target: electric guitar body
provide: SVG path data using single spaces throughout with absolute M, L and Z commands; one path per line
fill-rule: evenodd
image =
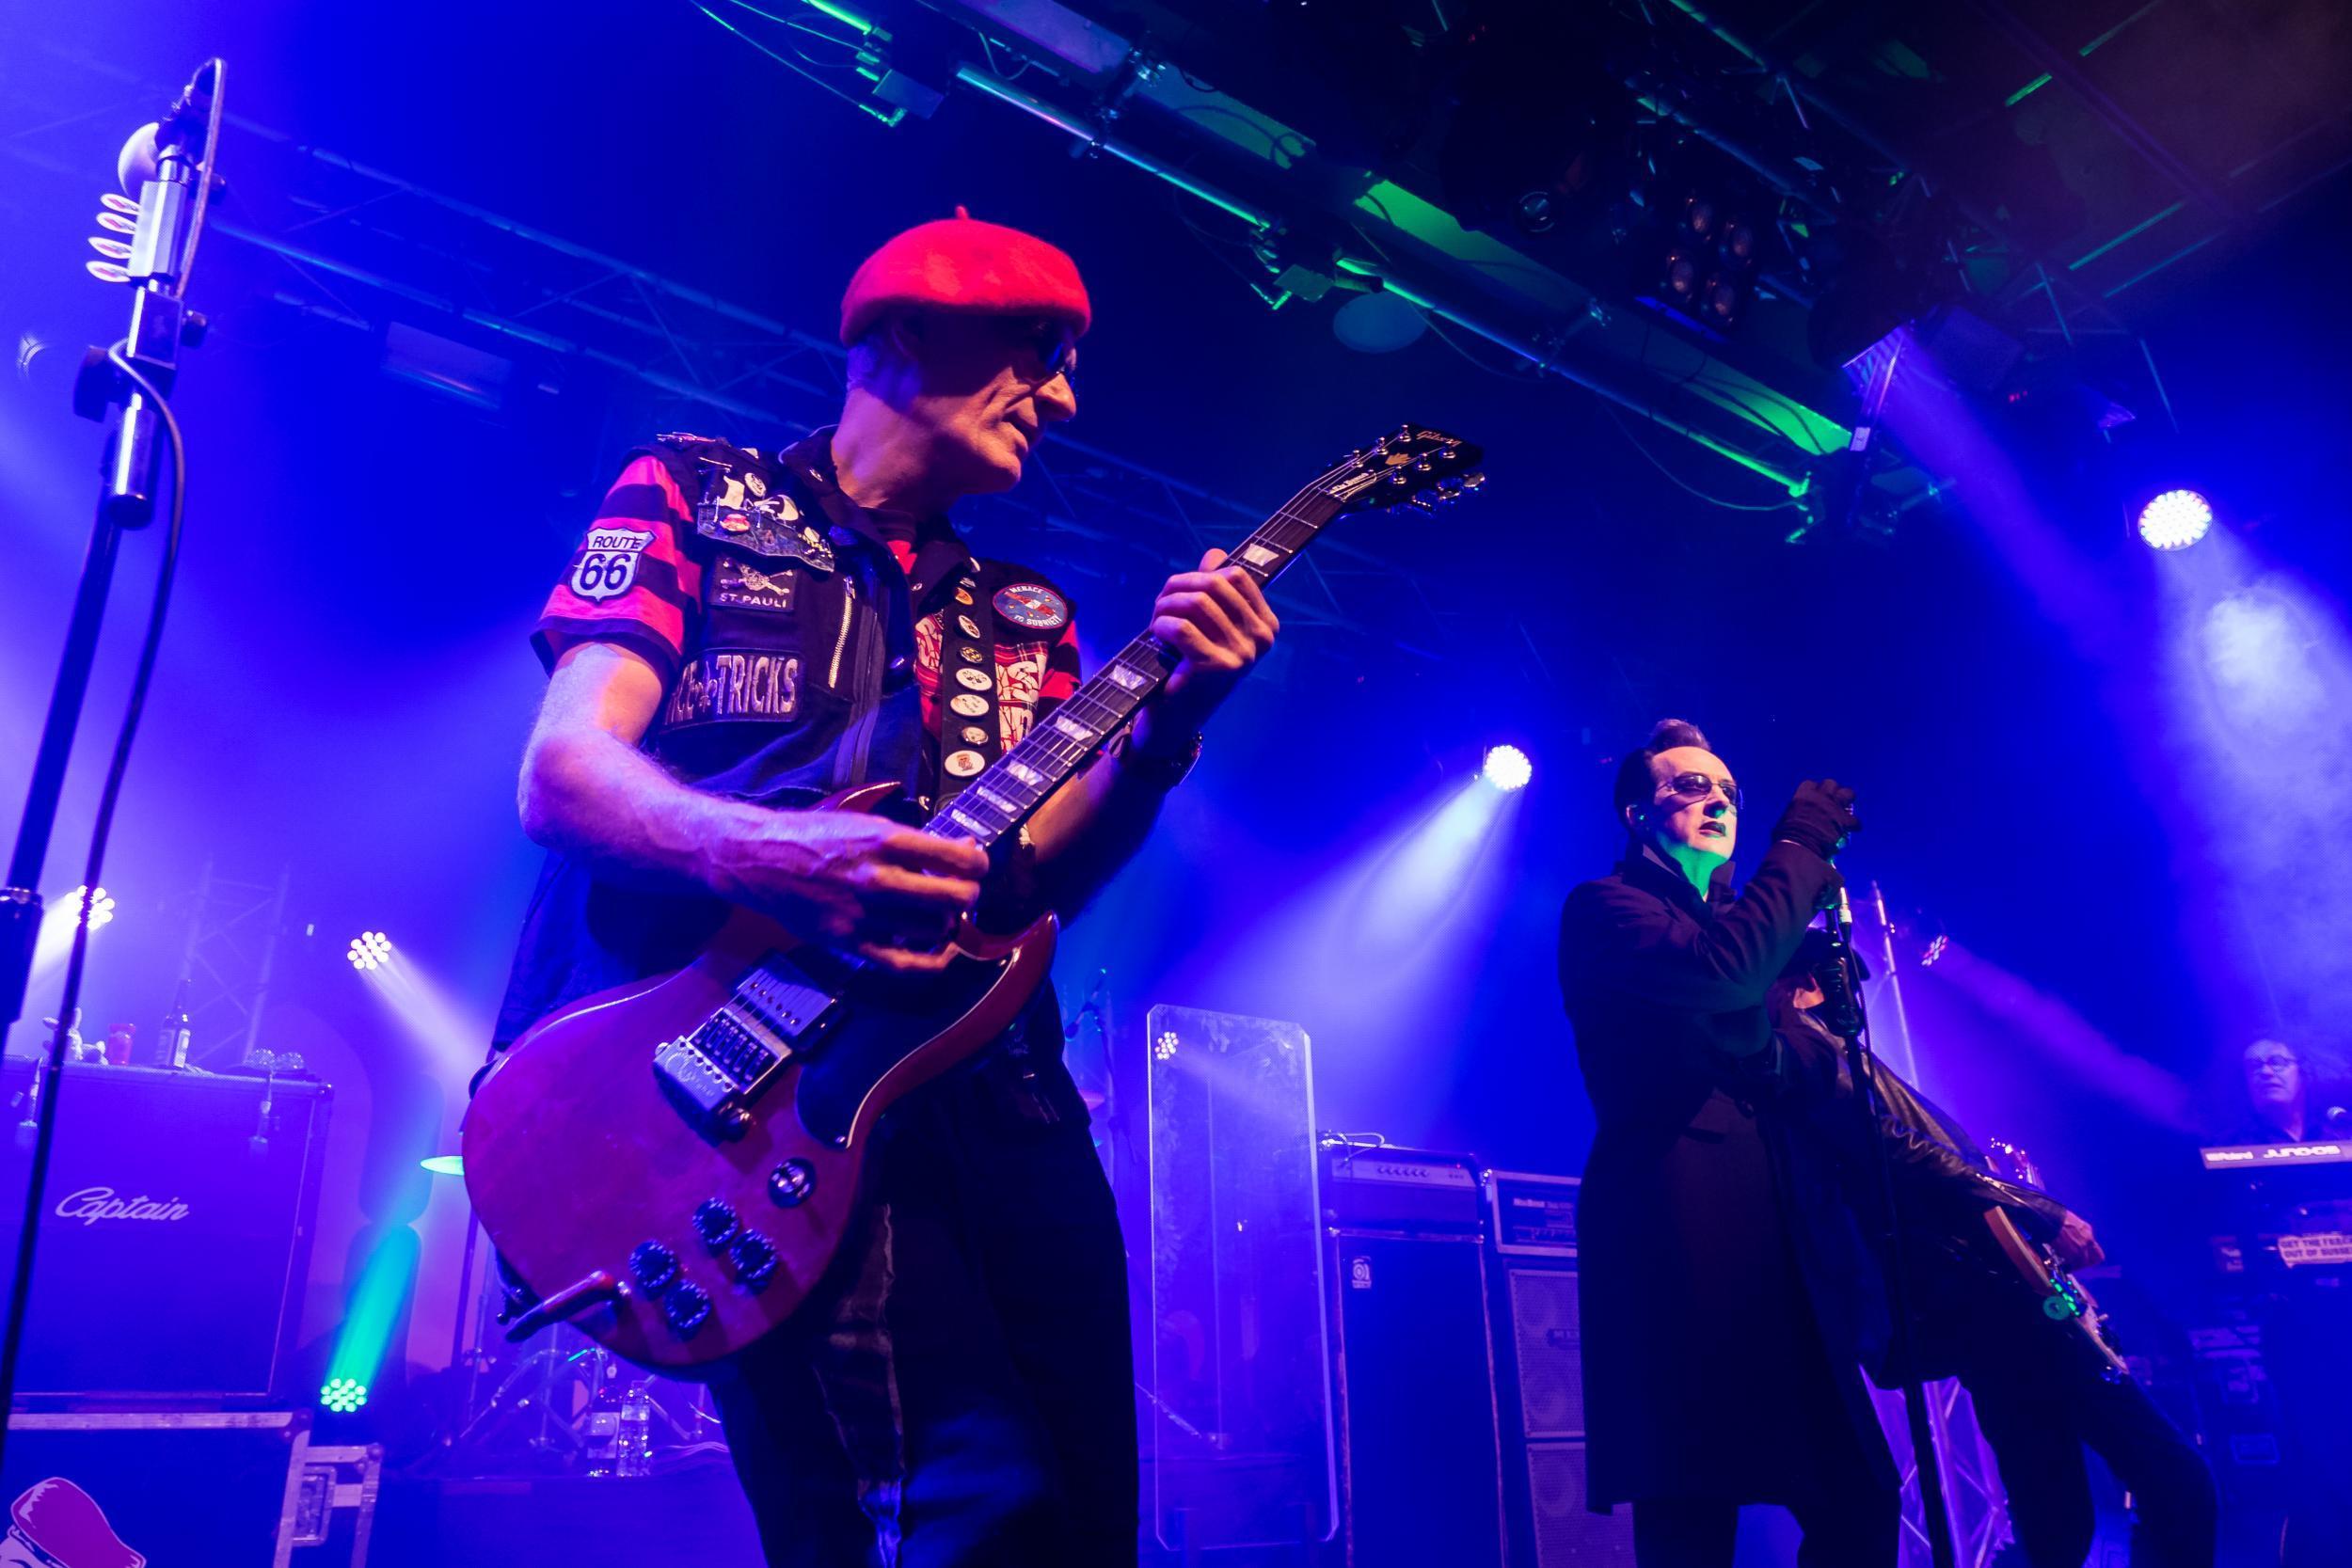
M 897 1100 L 988 1046 L 1019 1018 L 1048 976 L 1057 930 L 1050 914 L 1012 936 L 992 936 L 964 922 L 945 970 L 909 975 L 801 942 L 767 917 L 738 909 L 686 968 L 581 999 L 535 1022 L 484 1078 L 463 1123 L 466 1185 L 509 1285 L 510 1338 L 564 1320 L 629 1360 L 673 1376 L 695 1377 L 785 1323 L 823 1283 L 856 1219 L 876 1125 Z M 1176 653 L 1148 634 L 1133 642 L 938 810 L 921 831 L 1000 850 L 1052 793 L 1093 760 L 1175 668 Z M 1234 562 L 1267 582 L 1335 515 L 1474 487 L 1477 450 L 1443 434 L 1408 426 L 1330 469 L 1277 512 L 1233 553 Z M 834 797 L 833 809 L 875 811 L 895 793 L 887 784 Z

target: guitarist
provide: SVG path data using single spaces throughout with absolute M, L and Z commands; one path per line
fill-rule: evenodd
M 533 641 L 551 675 L 521 767 L 524 828 L 552 853 L 532 905 L 498 1030 L 501 1048 L 549 1010 L 600 989 L 684 963 L 719 925 L 725 901 L 761 910 L 804 939 L 902 971 L 936 968 L 957 918 L 981 908 L 1012 922 L 1078 907 L 1132 855 L 1198 753 L 1202 724 L 1272 642 L 1278 625 L 1256 582 L 1216 551 L 1159 592 L 1151 626 L 1182 658 L 1124 742 L 1054 796 L 998 866 L 979 849 L 872 816 L 814 809 L 832 791 L 886 779 L 931 807 L 1041 721 L 1079 683 L 1070 603 L 1040 572 L 972 556 L 948 519 L 959 499 L 1009 489 L 1047 429 L 1076 414 L 1073 372 L 1091 308 L 1072 258 L 1041 240 L 959 214 L 890 239 L 856 271 L 840 308 L 848 385 L 839 424 L 773 454 L 690 436 L 669 436 L 631 453 L 538 624 Z M 715 1386 L 729 1446 L 771 1564 L 1116 1564 L 1136 1560 L 1137 1462 L 1122 1240 L 1079 1099 L 1058 1059 L 1059 1025 L 1049 991 L 997 1043 L 897 1105 L 882 1126 L 866 1233 L 846 1246 L 835 1286 L 724 1370 Z
M 1873 1070 L 1883 1110 L 1875 1133 L 1885 1143 L 1902 1223 L 1903 1259 L 1914 1322 L 1910 1343 L 1923 1380 L 1958 1377 L 1970 1393 L 1979 1424 L 1997 1461 L 2019 1548 L 2031 1568 L 2080 1568 L 2093 1543 L 2096 1514 L 2083 1450 L 2097 1451 L 2135 1501 L 2134 1568 L 2210 1568 L 2215 1560 L 2217 1507 L 2214 1483 L 2201 1457 L 2135 1380 L 2116 1375 L 2079 1328 L 2054 1322 L 2042 1310 L 2042 1298 L 1998 1250 L 1985 1215 L 1995 1209 L 2070 1271 L 2093 1266 L 2105 1257 L 2090 1226 L 2043 1192 L 1997 1179 L 1966 1130 L 1881 1063 Z M 1886 1235 L 1876 1153 L 1854 1101 L 1843 1037 L 1832 1031 L 1851 1013 L 1826 933 L 1810 931 L 1770 995 L 1775 1047 L 1761 1067 L 1771 1085 L 1757 1098 L 1810 1146 L 1830 1155 L 1848 1202 L 1873 1241 Z M 1870 1372 L 1883 1386 L 1897 1386 L 1904 1370 L 1865 1346 Z

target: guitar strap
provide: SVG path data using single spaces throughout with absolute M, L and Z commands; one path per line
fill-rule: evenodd
M 978 564 L 963 555 L 959 545 L 956 561 L 940 583 L 953 583 L 940 597 L 941 663 L 936 728 L 941 772 L 935 799 L 942 807 L 1000 755 L 1005 746 L 1000 701 L 1001 678 L 995 655 L 993 615 L 981 595 Z M 920 579 L 927 562 L 918 555 L 916 592 L 922 594 L 926 586 Z

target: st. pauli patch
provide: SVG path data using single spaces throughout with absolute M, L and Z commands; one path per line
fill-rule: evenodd
M 1066 600 L 1052 589 L 1039 583 L 1015 583 L 996 592 L 992 602 L 997 613 L 1013 626 L 1034 631 L 1057 631 L 1070 623 L 1070 608 Z
M 582 598 L 598 602 L 620 595 L 632 587 L 643 550 L 653 541 L 653 531 L 596 527 L 588 533 L 568 581 L 573 593 Z
M 794 605 L 797 579 L 788 569 L 771 573 L 732 556 L 721 555 L 716 562 L 717 570 L 710 594 L 712 604 L 725 607 L 764 611 L 791 612 Z

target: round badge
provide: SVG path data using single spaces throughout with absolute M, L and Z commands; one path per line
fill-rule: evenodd
M 720 527 L 726 532 L 739 534 L 750 531 L 752 525 L 749 518 L 740 513 L 730 513 L 720 518 Z
M 981 652 L 977 648 L 969 646 L 960 646 L 957 651 L 960 657 L 964 663 L 976 665 L 982 661 Z
M 963 726 L 960 733 L 961 739 L 968 745 L 978 746 L 986 744 L 990 736 L 985 730 L 976 725 Z
M 747 470 L 744 475 L 743 483 L 749 494 L 755 499 L 763 498 L 767 493 L 767 485 L 763 477 L 755 470 Z
M 1026 629 L 1043 631 L 1058 629 L 1068 624 L 1070 617 L 1069 606 L 1059 594 L 1042 584 L 1018 583 L 1000 590 L 992 600 L 995 610 L 1011 624 Z
M 967 718 L 984 717 L 990 709 L 986 699 L 973 692 L 958 692 L 951 697 L 949 704 L 951 711 L 960 716 Z
M 968 587 L 961 586 L 954 590 L 953 596 L 958 603 L 967 606 L 975 605 L 976 601 Z
M 977 752 L 966 750 L 951 752 L 945 758 L 943 766 L 947 772 L 959 778 L 968 778 L 979 772 L 985 765 L 984 760 Z
M 982 634 L 977 623 L 969 615 L 958 615 L 957 625 L 965 636 L 976 639 L 979 638 Z
M 969 690 L 976 692 L 984 692 L 993 689 L 994 683 L 988 673 L 975 668 L 962 668 L 955 672 L 956 680 Z

